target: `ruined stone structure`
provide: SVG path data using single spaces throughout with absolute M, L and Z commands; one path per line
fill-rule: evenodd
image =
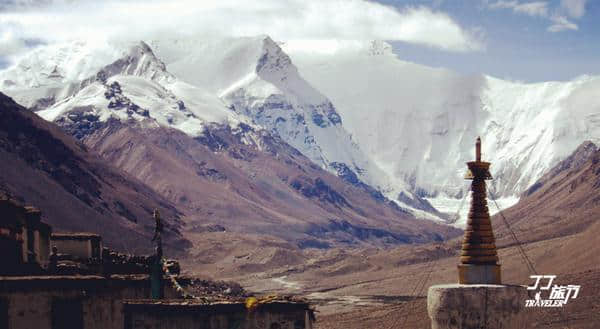
M 100 235 L 86 233 L 51 234 L 51 227 L 41 221 L 41 212 L 35 208 L 18 206 L 14 201 L 1 199 L 0 204 L 0 249 L 4 261 L 0 271 L 0 329 L 43 329 L 166 328 L 205 328 L 209 329 L 250 328 L 263 329 L 284 328 L 288 329 L 311 328 L 313 319 L 312 311 L 306 302 L 281 299 L 268 300 L 248 308 L 242 287 L 226 287 L 228 283 L 207 284 L 206 280 L 179 277 L 179 264 L 170 260 L 160 262 L 168 275 L 161 275 L 154 279 L 160 281 L 161 299 L 152 299 L 151 265 L 156 263 L 156 256 L 136 256 L 120 254 L 102 247 Z M 205 291 L 204 295 L 192 295 L 184 291 Z M 224 291 L 206 291 L 220 286 Z M 50 243 L 57 248 L 49 255 Z
M 41 212 L 37 209 L 33 207 L 23 207 L 18 205 L 13 201 L 5 198 L 0 200 L 0 216 L 2 216 L 2 220 L 0 220 L 0 254 L 6 266 L 0 267 L 0 275 L 5 274 L 32 273 L 40 273 L 43 267 L 47 265 L 49 258 L 49 243 L 51 232 L 51 227 L 41 221 Z
M 0 313 L 6 315 L 0 324 L 0 328 L 18 329 L 35 328 L 45 329 L 64 328 L 94 329 L 109 328 L 123 328 L 122 299 L 150 298 L 150 283 L 147 275 L 115 276 L 108 277 L 93 275 L 33 275 L 31 276 L 20 276 L 0 277 L 0 308 Z M 169 291 L 169 297 L 177 298 L 176 291 Z
M 517 286 L 501 285 L 501 270 L 487 204 L 486 193 L 486 180 L 492 179 L 489 169 L 491 163 L 481 161 L 481 140 L 477 137 L 475 156 L 475 161 L 467 163 L 469 170 L 465 178 L 471 180 L 472 199 L 461 250 L 460 262 L 458 266 L 458 284 L 437 285 L 429 288 L 428 297 L 428 310 L 433 329 L 508 329 L 527 328 L 524 308 L 525 300 L 530 299 L 526 286 Z

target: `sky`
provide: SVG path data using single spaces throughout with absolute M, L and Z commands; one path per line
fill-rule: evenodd
M 600 75 L 600 0 L 380 0 L 376 1 L 356 0 L 257 0 L 253 1 L 137 0 L 0 0 L 0 69 L 12 64 L 21 56 L 36 47 L 77 39 L 81 39 L 101 43 L 116 40 L 143 40 L 162 37 L 211 36 L 245 36 L 266 34 L 278 41 L 303 40 L 385 40 L 391 43 L 396 54 L 402 59 L 430 66 L 443 67 L 469 74 L 483 73 L 506 79 L 528 82 L 571 79 L 583 74 Z
M 456 1 L 452 0 L 440 1 L 382 1 L 381 2 L 400 8 L 407 5 L 427 5 L 446 13 L 465 28 L 481 30 L 486 50 L 463 53 L 442 52 L 436 49 L 426 49 L 422 46 L 400 42 L 393 42 L 395 52 L 402 58 L 430 66 L 445 67 L 469 74 L 484 73 L 510 80 L 533 82 L 556 80 L 569 80 L 584 74 L 593 75 L 600 75 L 600 0 L 546 1 L 478 1 L 474 0 Z

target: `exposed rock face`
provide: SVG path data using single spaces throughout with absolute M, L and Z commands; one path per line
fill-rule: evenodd
M 61 126 L 64 130 L 75 138 L 80 139 L 92 133 L 104 125 L 99 121 L 99 117 L 91 106 L 81 107 L 75 108 L 68 114 L 56 120 L 56 123 Z
M 340 207 L 347 207 L 351 208 L 351 206 L 346 200 L 343 196 L 333 189 L 328 185 L 320 178 L 315 179 L 314 182 L 308 177 L 299 177 L 291 182 L 291 186 L 295 189 L 301 192 L 305 197 L 309 198 L 315 198 L 323 202 L 327 202 Z
M 145 117 L 149 117 L 149 111 L 141 108 L 136 104 L 132 102 L 129 98 L 123 95 L 120 85 L 117 81 L 113 81 L 110 85 L 106 85 L 107 91 L 103 94 L 109 102 L 108 104 L 108 108 L 117 110 L 124 109 L 126 110 L 128 115 L 130 115 L 135 112 Z
M 87 147 L 99 153 L 108 161 L 138 178 L 188 213 L 190 232 L 198 233 L 206 231 L 208 226 L 221 227 L 228 232 L 237 232 L 273 235 L 303 246 L 326 246 L 368 244 L 380 246 L 434 240 L 459 234 L 459 230 L 416 219 L 398 206 L 373 197 L 372 192 L 361 183 L 353 184 L 323 170 L 279 138 L 265 131 L 241 124 L 234 128 L 228 125 L 209 124 L 202 134 L 193 138 L 177 130 L 158 127 L 150 129 L 139 124 L 111 120 L 106 126 L 83 139 Z M 339 225 L 332 225 L 329 218 L 343 218 Z M 322 228 L 333 233 L 314 231 L 310 228 Z
M 409 243 L 413 238 L 407 235 L 382 229 L 354 225 L 346 220 L 330 220 L 327 225 L 318 226 L 316 225 L 310 228 L 307 232 L 310 235 L 317 238 L 321 238 L 328 237 L 335 240 L 349 244 L 358 244 L 359 241 L 379 241 L 383 244 L 396 244 Z M 319 248 L 320 244 L 305 240 L 299 245 L 304 246 L 312 244 Z M 434 237 L 433 240 L 437 240 L 439 239 Z

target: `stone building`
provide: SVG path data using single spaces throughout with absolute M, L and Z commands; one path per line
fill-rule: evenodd
M 69 254 L 80 259 L 94 259 L 92 258 L 101 259 L 102 257 L 102 240 L 100 235 L 92 233 L 86 233 L 83 232 L 79 233 L 53 233 L 51 236 L 51 245 L 56 247 L 62 253 Z
M 10 200 L 0 200 L 0 249 L 4 261 L 0 275 L 0 329 L 84 329 L 119 328 L 127 329 L 142 328 L 204 328 L 208 329 L 251 328 L 268 329 L 281 328 L 290 329 L 311 328 L 313 319 L 312 311 L 307 303 L 301 300 L 275 298 L 263 299 L 248 298 L 241 287 L 228 287 L 226 283 L 209 284 L 204 280 L 180 276 L 168 268 L 178 268 L 178 263 L 171 261 L 161 261 L 165 270 L 163 274 L 151 280 L 150 267 L 158 259 L 154 256 L 136 256 L 121 254 L 102 247 L 100 236 L 87 233 L 51 234 L 51 227 L 41 221 L 41 211 L 30 207 L 23 207 Z M 152 281 L 161 281 L 162 299 L 152 299 Z M 50 244 L 56 245 L 58 253 L 49 254 Z M 250 308 L 248 300 L 254 300 Z
M 51 232 L 51 227 L 45 223 L 41 221 L 41 213 L 38 209 L 31 207 L 23 207 L 8 199 L 0 199 L 0 254 L 5 265 L 0 268 L 0 274 L 36 273 L 40 273 L 42 268 L 47 266 L 49 258 L 49 243 Z

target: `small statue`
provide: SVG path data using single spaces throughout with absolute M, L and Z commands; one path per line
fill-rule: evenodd
M 154 236 L 151 241 L 156 241 L 155 254 L 152 265 L 151 270 L 151 283 L 152 299 L 161 299 L 164 297 L 163 284 L 163 261 L 162 259 L 163 255 L 161 234 L 164 228 L 162 223 L 158 209 L 154 209 L 153 216 L 155 220 L 155 229 Z
M 162 240 L 161 235 L 164 229 L 164 227 L 162 223 L 158 209 L 154 209 L 153 216 L 155 220 L 155 228 L 154 235 L 152 239 L 152 241 L 156 241 L 156 252 L 159 257 L 162 257 Z
M 49 257 L 48 271 L 51 273 L 55 273 L 57 272 L 58 254 L 58 250 L 56 246 L 53 246 L 52 249 L 51 253 Z
M 155 220 L 155 229 L 154 236 L 151 241 L 154 241 L 161 242 L 161 232 L 162 234 L 164 228 L 162 223 L 158 209 L 154 209 L 153 213 L 153 217 Z

